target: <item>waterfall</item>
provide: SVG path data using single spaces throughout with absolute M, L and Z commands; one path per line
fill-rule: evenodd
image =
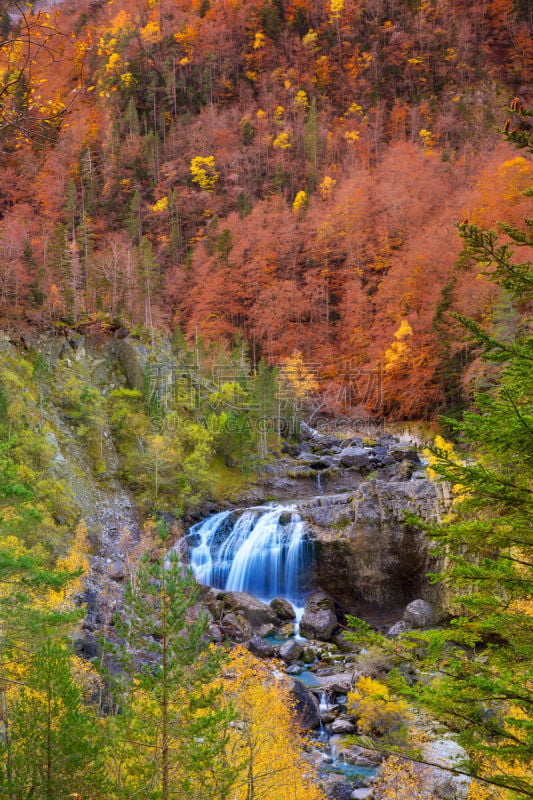
M 303 521 L 293 507 L 275 505 L 251 508 L 241 511 L 226 511 L 216 514 L 193 526 L 187 535 L 190 555 L 190 563 L 196 579 L 201 583 L 222 589 L 245 592 L 267 602 L 277 596 L 282 596 L 297 606 L 302 605 L 306 587 L 306 569 L 310 560 L 310 547 Z

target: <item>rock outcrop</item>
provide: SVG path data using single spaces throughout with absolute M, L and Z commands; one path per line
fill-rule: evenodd
M 280 597 L 276 597 L 270 602 L 270 606 L 280 620 L 286 621 L 295 620 L 296 614 L 293 607 L 289 601 Z
M 417 598 L 440 605 L 439 589 L 429 584 L 425 574 L 440 567 L 429 555 L 429 544 L 425 535 L 404 520 L 407 511 L 427 521 L 437 521 L 446 511 L 449 498 L 446 485 L 430 481 L 416 447 L 389 434 L 370 442 L 357 437 L 346 439 L 330 434 L 325 434 L 302 423 L 299 442 L 286 442 L 274 462 L 269 462 L 260 480 L 240 501 L 248 504 L 261 503 L 267 494 L 281 500 L 298 498 L 297 509 L 303 518 L 315 547 L 315 574 L 310 577 L 310 586 L 320 586 L 333 597 L 341 610 L 369 618 L 375 615 L 380 618 L 379 627 L 385 630 L 400 617 L 406 605 Z M 390 612 L 387 618 L 380 619 L 385 608 Z
M 299 510 L 307 525 L 315 545 L 316 559 L 316 583 L 330 594 L 347 610 L 357 610 L 358 603 L 398 609 L 415 598 L 435 600 L 437 590 L 429 584 L 425 575 L 437 565 L 430 557 L 428 540 L 423 534 L 405 522 L 404 516 L 406 512 L 414 513 L 427 520 L 437 519 L 445 505 L 440 485 L 427 480 L 386 481 L 372 478 L 357 485 L 352 492 L 310 498 L 299 505 Z
M 295 703 L 296 720 L 301 729 L 305 731 L 314 730 L 320 726 L 320 721 L 319 704 L 316 698 L 299 679 L 294 679 L 291 686 L 290 691 Z
M 329 595 L 322 591 L 315 591 L 306 599 L 305 608 L 300 624 L 300 632 L 304 637 L 325 641 L 329 640 L 338 623 L 335 611 L 334 601 Z
M 416 599 L 407 605 L 403 616 L 403 620 L 409 628 L 425 628 L 431 626 L 435 619 L 435 613 L 432 605 L 423 599 Z

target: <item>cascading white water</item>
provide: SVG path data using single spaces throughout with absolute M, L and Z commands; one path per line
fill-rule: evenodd
M 276 505 L 251 508 L 240 512 L 226 511 L 214 515 L 192 527 L 187 536 L 190 549 L 190 563 L 196 579 L 201 583 L 230 591 L 243 591 L 267 602 L 277 596 L 283 596 L 296 606 L 301 606 L 305 590 L 305 572 L 310 560 L 310 550 L 304 523 L 294 508 Z

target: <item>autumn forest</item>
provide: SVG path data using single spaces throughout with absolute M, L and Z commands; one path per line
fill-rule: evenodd
M 533 797 L 533 345 L 531 317 L 533 294 L 533 2 L 527 0 L 0 0 L 0 800 L 525 800 Z
M 532 164 L 502 141 L 499 132 L 513 96 L 521 91 L 529 98 L 533 50 L 529 2 L 439 2 L 334 0 L 330 3 L 290 2 L 130 2 L 77 2 L 29 14 L 27 33 L 17 37 L 17 11 L 4 10 L 2 64 L 14 84 L 3 94 L 0 313 L 8 321 L 75 324 L 96 316 L 107 324 L 138 324 L 212 342 L 244 336 L 256 362 L 262 357 L 275 364 L 296 351 L 317 368 L 319 380 L 333 410 L 345 367 L 385 369 L 385 396 L 359 398 L 367 410 L 405 418 L 425 417 L 467 401 L 477 378 L 475 353 L 445 312 L 470 313 L 477 321 L 506 324 L 505 300 L 467 259 L 458 260 L 463 245 L 453 224 L 466 221 L 490 228 L 503 218 L 513 225 L 522 218 Z

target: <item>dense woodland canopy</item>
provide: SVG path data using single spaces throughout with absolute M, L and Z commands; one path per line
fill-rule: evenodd
M 2 15 L 1 71 L 0 315 L 33 323 L 80 324 L 90 315 L 115 324 L 128 323 L 170 331 L 179 328 L 187 337 L 230 341 L 243 332 L 255 362 L 262 356 L 276 363 L 297 351 L 314 366 L 333 409 L 347 370 L 382 368 L 385 395 L 363 397 L 368 411 L 417 418 L 464 402 L 482 379 L 476 354 L 446 313 L 451 308 L 495 329 L 518 324 L 505 294 L 463 257 L 453 223 L 465 219 L 489 228 L 502 218 L 514 225 L 526 214 L 522 191 L 531 180 L 531 161 L 501 142 L 497 129 L 514 94 L 530 100 L 533 59 L 532 8 L 528 0 L 325 0 L 138 0 L 84 1 L 55 6 L 49 14 L 8 3 Z

